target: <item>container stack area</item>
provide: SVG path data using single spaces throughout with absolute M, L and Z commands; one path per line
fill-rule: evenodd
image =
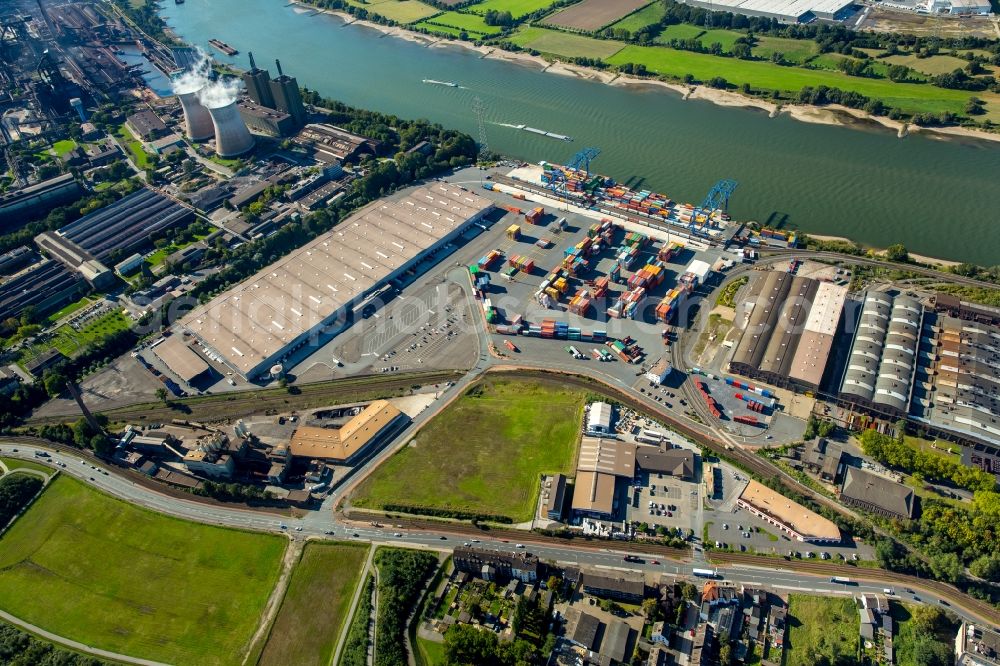
M 603 210 L 614 211 L 680 227 L 690 234 L 706 238 L 719 235 L 730 223 L 730 218 L 721 210 L 703 211 L 690 204 L 678 204 L 665 195 L 646 190 L 634 190 L 607 177 L 588 173 L 566 166 L 542 162 L 541 184 L 568 198 L 588 207 L 599 207 Z

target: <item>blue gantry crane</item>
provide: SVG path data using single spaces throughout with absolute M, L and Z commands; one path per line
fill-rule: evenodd
M 569 161 L 566 166 L 571 169 L 584 172 L 589 177 L 590 162 L 600 154 L 600 149 L 596 147 L 587 147 L 576 153 Z M 565 192 L 565 177 L 562 171 L 558 169 L 554 169 L 551 173 L 551 179 L 546 183 L 546 187 L 555 193 Z
M 576 153 L 567 166 L 573 169 L 582 171 L 589 176 L 590 162 L 600 154 L 600 149 L 596 147 L 587 147 Z
M 738 186 L 738 181 L 731 179 L 721 179 L 713 185 L 700 206 L 694 212 L 689 230 L 694 232 L 698 226 L 697 221 L 698 216 L 703 214 L 706 218 L 706 224 L 710 223 L 710 217 L 713 211 L 719 210 L 724 212 L 728 210 L 728 204 L 730 198 Z

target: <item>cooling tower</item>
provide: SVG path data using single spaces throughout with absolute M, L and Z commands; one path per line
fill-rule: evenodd
M 201 103 L 198 98 L 198 89 L 189 92 L 176 94 L 182 106 L 185 119 L 186 131 L 188 138 L 194 141 L 201 141 L 211 138 L 215 131 L 210 113 Z
M 236 101 L 235 100 L 225 105 L 208 109 L 214 128 L 217 154 L 221 157 L 233 157 L 249 151 L 254 145 L 254 138 L 250 133 L 238 110 Z

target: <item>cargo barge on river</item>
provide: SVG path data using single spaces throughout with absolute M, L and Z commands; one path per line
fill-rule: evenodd
M 233 56 L 239 53 L 239 51 L 221 40 L 213 38 L 209 40 L 209 44 L 221 52 L 229 56 Z

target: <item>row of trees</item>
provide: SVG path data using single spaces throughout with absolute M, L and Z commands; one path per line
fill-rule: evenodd
M 225 483 L 210 481 L 204 481 L 200 487 L 192 490 L 194 494 L 213 498 L 225 502 L 243 502 L 264 501 L 272 499 L 273 495 L 262 487 L 254 485 L 234 483 Z
M 5 475 L 0 481 L 0 528 L 5 527 L 30 501 L 41 488 L 43 484 L 42 480 L 34 475 L 22 473 Z
M 438 565 L 436 554 L 429 552 L 390 548 L 384 548 L 377 551 L 375 561 L 378 571 L 378 606 L 376 624 L 375 666 L 394 666 L 407 663 L 407 652 L 405 644 L 408 617 L 415 607 L 424 583 L 434 572 Z
M 369 623 L 372 607 L 372 593 L 374 589 L 374 578 L 369 574 L 365 581 L 363 591 L 354 613 L 341 655 L 340 666 L 366 666 L 369 641 Z
M 41 641 L 26 633 L 6 624 L 0 624 L 0 664 L 7 666 L 112 666 L 108 662 L 74 652 L 67 651 L 46 642 Z
M 895 439 L 872 430 L 867 430 L 859 437 L 863 452 L 883 464 L 929 480 L 949 482 L 972 491 L 993 491 L 997 485 L 993 475 L 980 469 L 963 465 L 953 460 L 911 447 L 899 439 Z

